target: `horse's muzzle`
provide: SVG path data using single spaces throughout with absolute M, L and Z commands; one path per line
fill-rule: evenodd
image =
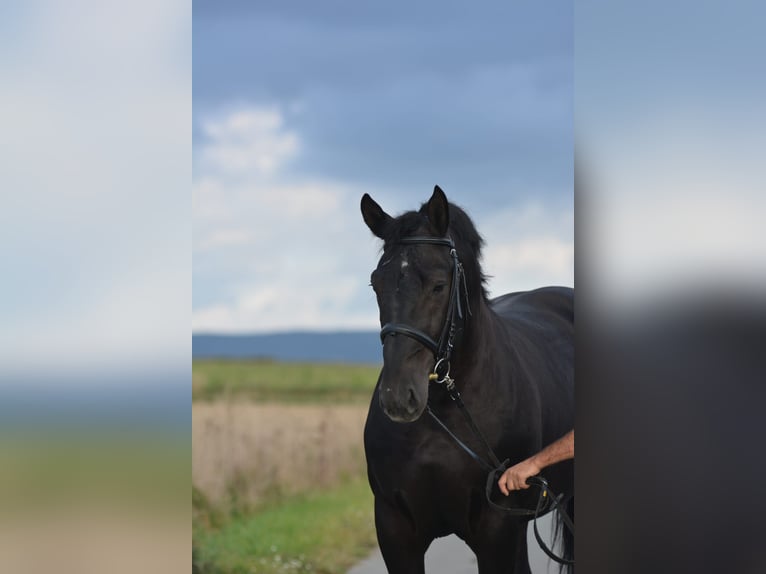
M 379 399 L 380 405 L 383 411 L 392 421 L 402 423 L 413 422 L 420 418 L 425 409 L 427 402 L 427 396 L 421 397 L 416 388 L 412 385 L 399 385 L 399 388 L 387 386 L 383 380 L 379 390 Z

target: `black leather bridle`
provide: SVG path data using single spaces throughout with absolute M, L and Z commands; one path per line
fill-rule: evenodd
M 461 285 L 465 296 L 467 310 L 470 315 L 464 271 L 456 250 L 454 243 L 450 237 L 440 238 L 421 236 L 412 236 L 399 239 L 398 244 L 411 245 L 418 244 L 444 246 L 450 249 L 449 253 L 452 260 L 452 280 L 450 288 L 450 296 L 444 323 L 437 341 L 423 331 L 405 324 L 397 323 L 385 323 L 380 332 L 381 343 L 385 343 L 386 336 L 404 335 L 417 341 L 429 349 L 434 354 L 435 364 L 433 371 L 441 379 L 449 373 L 449 362 L 454 346 L 454 342 L 457 329 L 457 321 L 463 319 L 463 308 L 461 302 Z

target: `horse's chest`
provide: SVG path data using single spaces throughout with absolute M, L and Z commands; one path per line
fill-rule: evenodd
M 389 443 L 379 450 L 373 448 L 368 450 L 368 463 L 381 488 L 389 493 L 400 491 L 410 492 L 420 500 L 438 506 L 449 500 L 466 497 L 471 488 L 480 486 L 481 478 L 474 463 L 461 451 L 439 436 L 397 445 Z
M 453 457 L 450 453 L 444 454 L 421 449 L 410 453 L 401 459 L 398 466 L 388 466 L 380 475 L 379 494 L 385 499 L 395 502 L 396 507 L 415 522 L 418 528 L 435 536 L 443 536 L 453 532 L 466 533 L 471 531 L 471 506 L 481 502 L 480 487 L 482 479 L 473 468 L 467 468 L 460 464 L 459 457 Z

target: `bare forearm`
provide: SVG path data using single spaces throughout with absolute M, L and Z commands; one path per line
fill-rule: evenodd
M 538 474 L 546 467 L 561 461 L 574 457 L 574 429 L 538 453 L 516 464 L 505 471 L 498 481 L 499 488 L 503 494 L 507 496 L 511 490 L 525 489 L 529 487 L 526 481 L 530 477 Z
M 530 458 L 537 467 L 541 469 L 561 461 L 569 459 L 574 457 L 574 429 Z

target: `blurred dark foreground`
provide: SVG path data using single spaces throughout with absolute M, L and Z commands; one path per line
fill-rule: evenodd
M 582 308 L 578 325 L 577 412 L 578 570 L 587 573 L 704 572 L 766 572 L 766 550 L 761 542 L 766 532 L 766 461 L 764 443 L 766 436 L 766 301 L 761 297 L 732 293 L 670 296 L 634 307 L 633 312 L 606 317 Z

